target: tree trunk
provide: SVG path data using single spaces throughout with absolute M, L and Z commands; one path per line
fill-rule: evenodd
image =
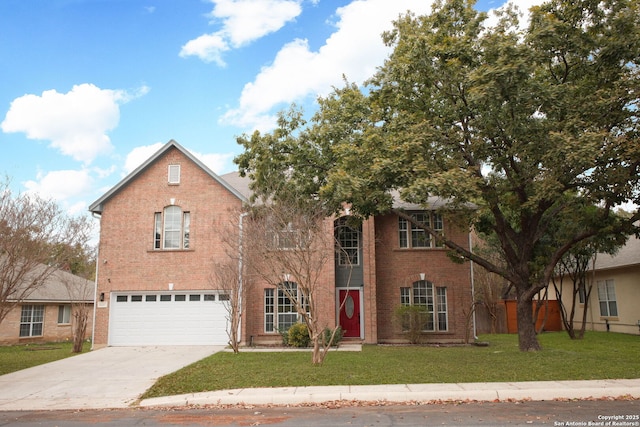
M 88 323 L 88 306 L 82 305 L 78 307 L 74 307 L 74 325 L 72 326 L 73 330 L 73 346 L 72 353 L 81 353 L 83 349 L 84 341 L 85 336 Z
M 522 292 L 518 288 L 517 313 L 519 348 L 522 351 L 538 351 L 542 349 L 537 339 L 534 320 L 533 322 L 533 303 L 531 297 L 527 297 L 526 292 Z

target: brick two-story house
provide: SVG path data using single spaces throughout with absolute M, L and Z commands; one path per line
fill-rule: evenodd
M 218 176 L 174 140 L 170 142 L 90 206 L 90 211 L 100 218 L 100 236 L 96 298 L 94 346 L 192 344 L 226 344 L 228 323 L 225 305 L 229 292 L 213 288 L 210 278 L 213 264 L 226 256 L 222 229 L 248 202 L 249 192 L 247 180 L 234 173 Z M 465 317 L 472 300 L 471 265 L 452 262 L 444 250 L 424 233 L 393 213 L 368 219 L 359 228 L 340 234 L 341 244 L 356 254 L 348 276 L 336 250 L 335 262 L 327 265 L 320 299 L 322 322 L 328 326 L 340 324 L 348 337 L 371 343 L 406 341 L 406 335 L 393 317 L 394 310 L 400 305 L 425 305 L 431 315 L 424 327 L 425 341 L 461 342 L 471 326 Z M 285 295 L 273 286 L 257 283 L 244 298 L 241 337 L 243 344 L 277 343 L 280 339 L 279 330 L 291 323 L 293 311 Z M 461 245 L 469 245 L 469 231 L 457 229 L 440 214 L 436 201 L 429 208 L 407 205 L 398 206 L 443 230 L 446 236 Z M 337 224 L 344 218 L 327 218 Z M 341 306 L 339 302 L 347 298 L 349 302 Z

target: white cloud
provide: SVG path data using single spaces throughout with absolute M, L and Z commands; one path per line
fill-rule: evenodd
M 235 154 L 229 153 L 224 154 L 218 153 L 206 154 L 202 154 L 195 152 L 191 153 L 201 161 L 214 172 L 217 174 L 221 174 L 230 171 L 229 166 Z
M 215 7 L 209 16 L 213 19 L 212 23 L 222 21 L 222 28 L 214 33 L 202 35 L 187 42 L 182 48 L 180 53 L 180 57 L 195 56 L 206 62 L 216 62 L 220 67 L 225 65 L 222 57 L 222 53 L 232 48 L 238 48 L 282 28 L 286 23 L 295 18 L 302 12 L 300 0 L 211 0 Z
M 187 42 L 182 48 L 180 54 L 181 57 L 196 56 L 205 62 L 214 62 L 221 67 L 226 65 L 221 54 L 230 49 L 225 39 L 220 34 L 206 34 Z
M 45 174 L 39 173 L 36 181 L 30 180 L 23 183 L 29 193 L 36 193 L 42 197 L 47 198 L 51 198 L 60 202 L 69 200 L 79 196 L 83 196 L 92 190 L 93 180 L 88 170 L 84 169 L 80 170 L 66 170 L 52 171 Z
M 307 40 L 295 40 L 287 44 L 279 51 L 271 65 L 263 68 L 253 82 L 247 83 L 243 89 L 238 108 L 229 110 L 221 117 L 221 122 L 235 125 L 247 129 L 269 130 L 274 124 L 273 109 L 312 96 L 325 95 L 335 86 L 341 86 L 343 74 L 348 80 L 359 83 L 373 75 L 377 66 L 381 65 L 390 52 L 381 39 L 381 32 L 392 29 L 392 22 L 408 10 L 421 14 L 430 13 L 432 0 L 357 0 L 336 10 L 337 19 L 336 30 L 317 51 L 311 51 Z
M 125 160 L 124 169 L 125 174 L 129 174 L 142 164 L 164 146 L 166 144 L 158 142 L 150 145 L 136 147 L 128 153 Z M 189 150 L 191 153 L 213 171 L 218 174 L 226 172 L 229 170 L 229 166 L 234 155 L 231 153 L 219 153 L 203 154 Z
M 124 169 L 125 174 L 129 174 L 148 159 L 160 149 L 165 145 L 160 142 L 153 144 L 144 146 L 140 146 L 135 148 L 128 153 L 125 160 Z
M 117 126 L 120 114 L 119 105 L 146 94 L 149 89 L 144 86 L 130 93 L 122 90 L 101 89 L 92 84 L 75 85 L 68 93 L 60 93 L 55 90 L 44 91 L 41 95 L 27 94 L 12 101 L 10 108 L 0 126 L 3 132 L 24 132 L 29 139 L 50 141 L 51 145 L 62 153 L 86 164 L 91 163 L 97 156 L 110 152 L 112 147 L 108 132 Z

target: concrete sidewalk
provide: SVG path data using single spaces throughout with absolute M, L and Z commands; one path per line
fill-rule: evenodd
M 139 403 L 142 407 L 165 406 L 175 407 L 193 405 L 237 404 L 264 405 L 280 405 L 306 403 L 317 403 L 342 400 L 349 401 L 423 402 L 472 400 L 477 401 L 534 400 L 605 398 L 629 397 L 640 398 L 640 379 L 620 380 L 562 381 L 479 383 L 373 385 L 310 387 L 266 388 L 224 390 L 147 399 Z

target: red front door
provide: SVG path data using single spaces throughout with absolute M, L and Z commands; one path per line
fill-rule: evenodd
M 340 312 L 340 325 L 343 331 L 343 337 L 354 337 L 359 338 L 361 337 L 360 330 L 360 290 L 339 290 L 339 303 L 341 307 Z

